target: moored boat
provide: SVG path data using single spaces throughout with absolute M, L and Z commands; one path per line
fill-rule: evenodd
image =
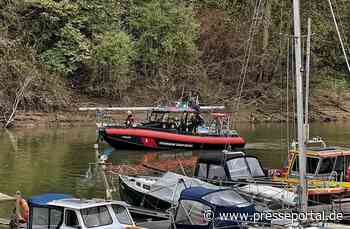
M 29 198 L 28 202 L 29 208 L 29 217 L 27 222 L 22 222 L 22 226 L 29 229 L 46 228 L 55 228 L 59 229 L 78 228 L 85 229 L 93 227 L 97 229 L 101 228 L 106 229 L 135 229 L 139 228 L 135 224 L 128 210 L 126 202 L 116 201 L 107 201 L 100 199 L 78 199 L 66 194 L 46 193 Z M 18 222 L 9 223 L 14 228 L 19 228 Z
M 242 197 L 237 193 L 231 189 L 212 189 L 207 187 L 199 186 L 197 187 L 191 187 L 183 190 L 180 195 L 174 219 L 175 223 L 175 228 L 183 229 L 204 228 L 202 229 L 213 228 L 240 228 L 247 225 L 247 223 L 252 223 L 254 214 L 257 213 L 255 205 Z M 221 215 L 228 212 L 238 215 L 244 215 L 246 219 L 240 219 L 238 216 L 237 219 L 230 218 L 224 219 Z
M 213 154 L 207 153 L 201 155 L 198 159 L 195 168 L 194 177 L 213 184 L 225 186 L 235 187 L 240 194 L 250 198 L 252 198 L 259 202 L 264 202 L 264 204 L 274 208 L 282 206 L 295 206 L 297 203 L 297 195 L 291 191 L 284 188 L 287 187 L 287 183 L 283 183 L 282 181 L 273 181 L 271 176 L 269 176 L 268 171 L 262 167 L 258 158 L 254 156 L 248 155 L 242 151 L 227 151 L 225 149 L 220 157 L 217 153 Z
M 329 147 L 324 146 L 320 147 L 305 147 L 306 167 L 306 176 L 308 183 L 307 193 L 310 200 L 330 204 L 334 199 L 341 198 L 350 197 L 350 149 L 338 147 Z M 299 173 L 299 150 L 293 149 L 288 152 L 288 162 L 286 167 L 276 171 L 273 177 L 273 181 L 285 182 L 289 184 L 289 186 L 296 186 L 299 182 L 300 178 Z
M 137 177 L 127 176 L 123 175 L 119 175 L 119 190 L 121 199 L 127 202 L 132 205 L 146 208 L 156 210 L 166 210 L 170 208 L 177 203 L 180 196 L 181 191 L 188 187 L 193 187 L 200 186 L 219 189 L 220 187 L 204 182 L 198 179 L 184 176 L 172 172 L 168 172 L 159 177 L 143 176 Z

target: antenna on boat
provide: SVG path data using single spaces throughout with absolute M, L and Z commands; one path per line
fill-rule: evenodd
M 295 55 L 295 62 L 296 84 L 297 111 L 297 120 L 299 157 L 299 176 L 300 184 L 299 188 L 300 192 L 299 196 L 300 202 L 300 210 L 307 213 L 307 203 L 308 199 L 306 189 L 306 159 L 304 149 L 304 139 L 305 141 L 304 132 L 304 125 L 303 114 L 304 116 L 303 107 L 303 95 L 302 91 L 303 87 L 302 78 L 302 74 L 303 70 L 301 60 L 301 42 L 300 19 L 300 0 L 293 0 L 293 7 L 294 29 L 294 33 Z

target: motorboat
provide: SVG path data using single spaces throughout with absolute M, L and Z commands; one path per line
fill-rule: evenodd
M 206 123 L 201 115 L 204 112 L 209 112 L 213 110 L 214 106 L 210 107 L 192 107 L 181 103 L 173 106 L 153 107 L 147 116 L 147 120 L 137 125 L 130 126 L 114 125 L 100 125 L 98 132 L 100 137 L 110 145 L 117 149 L 155 149 L 159 150 L 166 149 L 223 149 L 229 146 L 233 148 L 239 148 L 244 147 L 245 141 L 236 130 L 229 129 L 229 114 L 213 112 L 209 114 L 211 120 Z
M 203 186 L 204 187 L 220 189 L 220 187 L 204 182 L 198 179 L 185 176 L 181 175 L 171 172 L 167 172 L 160 177 L 144 176 L 131 176 L 119 175 L 119 190 L 121 199 L 134 206 L 137 206 L 155 210 L 166 210 L 177 204 L 181 192 L 187 187 Z
M 139 228 L 135 224 L 128 210 L 126 202 L 116 201 L 108 201 L 101 199 L 81 199 L 75 198 L 70 195 L 54 193 L 46 193 L 40 195 L 34 196 L 28 199 L 29 213 L 29 219 L 26 226 L 28 229 L 49 228 L 56 228 L 60 229 L 77 228 L 86 229 L 90 228 L 105 229 L 135 229 Z M 10 225 L 14 225 L 12 222 Z

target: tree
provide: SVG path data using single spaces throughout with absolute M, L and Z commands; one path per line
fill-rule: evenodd
M 140 74 L 153 78 L 159 76 L 160 71 L 170 63 L 180 68 L 191 65 L 198 60 L 198 50 L 196 43 L 199 36 L 199 25 L 196 21 L 194 15 L 194 11 L 192 7 L 185 4 L 185 3 L 172 0 L 167 1 L 157 0 L 153 0 L 142 3 L 132 5 L 128 26 L 128 29 L 137 41 L 137 45 L 139 69 Z
M 124 32 L 107 32 L 98 37 L 96 45 L 93 50 L 93 58 L 90 60 L 92 72 L 88 87 L 88 91 L 96 94 L 114 98 L 117 97 L 121 98 L 121 93 L 129 86 L 133 75 L 132 66 L 136 53 L 134 44 L 129 35 Z

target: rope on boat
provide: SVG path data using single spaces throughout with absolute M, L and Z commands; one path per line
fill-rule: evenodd
M 247 76 L 247 71 L 251 54 L 251 52 L 253 44 L 253 39 L 256 33 L 258 19 L 260 15 L 260 10 L 262 3 L 261 5 L 262 0 L 256 0 L 259 1 L 255 5 L 253 19 L 250 28 L 249 32 L 248 43 L 245 49 L 244 60 L 245 61 L 241 71 L 238 85 L 237 90 L 237 96 L 238 96 L 236 105 L 235 114 L 236 118 L 239 110 L 240 101 L 242 94 L 245 82 L 246 74 Z
M 350 67 L 346 52 L 344 44 L 340 32 L 337 21 L 336 17 L 334 13 L 332 4 L 331 0 L 328 0 L 329 5 L 331 12 L 332 16 L 336 29 L 337 34 L 340 42 L 343 53 L 346 63 L 349 73 L 350 75 Z

